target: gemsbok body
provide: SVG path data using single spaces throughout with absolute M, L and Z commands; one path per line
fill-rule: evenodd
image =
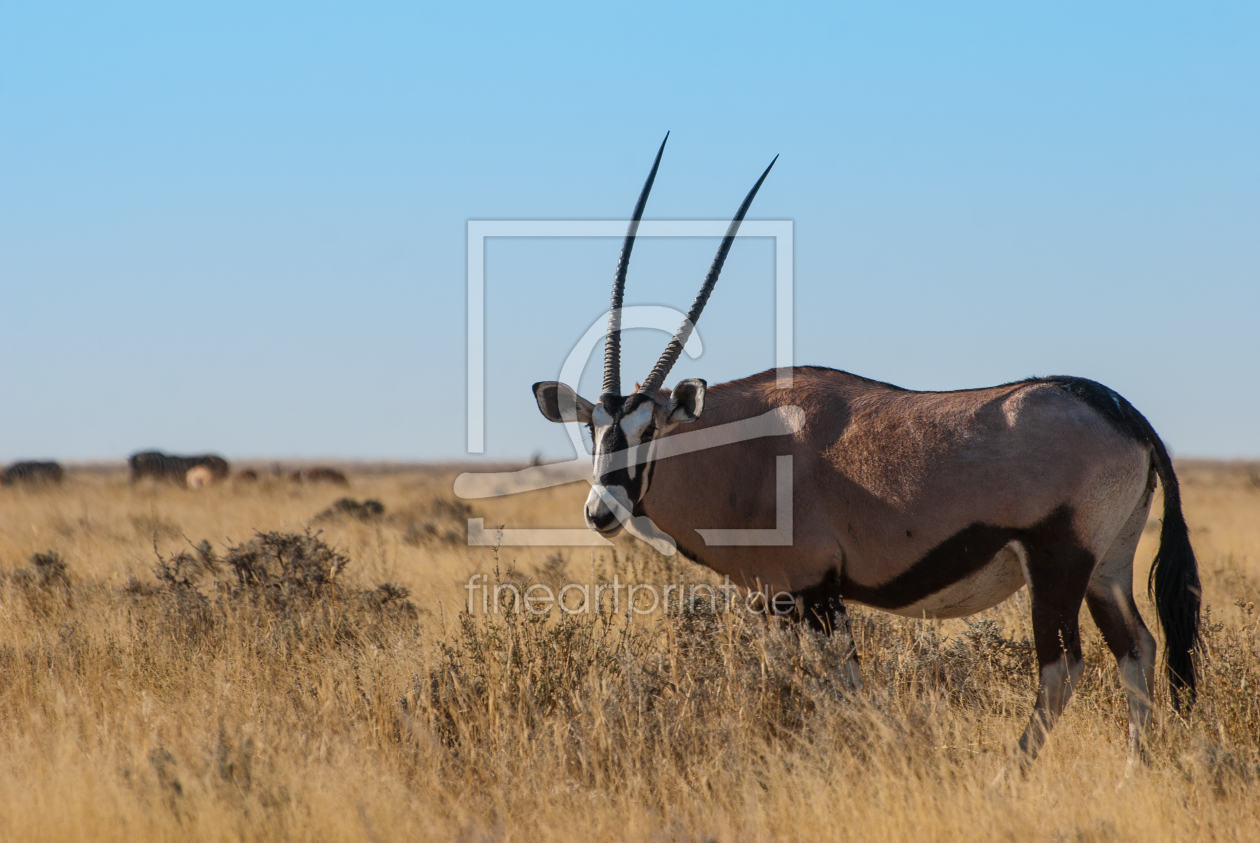
M 1133 600 L 1133 561 L 1158 481 L 1163 485 L 1163 524 L 1150 584 L 1165 637 L 1165 662 L 1174 704 L 1183 710 L 1194 702 L 1200 599 L 1198 574 L 1170 455 L 1148 421 L 1120 395 L 1093 381 L 1072 377 L 1035 378 L 995 387 L 948 392 L 915 392 L 833 369 L 796 366 L 784 388 L 777 369 L 715 386 L 691 378 L 665 390 L 664 380 L 685 344 L 714 286 L 741 222 L 770 168 L 761 177 L 738 209 L 690 313 L 641 387 L 623 395 L 620 374 L 620 319 L 626 274 L 640 219 L 664 150 L 663 142 L 634 211 L 614 279 L 602 394 L 592 403 L 557 381 L 534 384 L 538 406 L 548 420 L 587 424 L 594 445 L 594 474 L 584 513 L 587 526 L 607 537 L 643 524 L 669 537 L 683 555 L 751 588 L 768 586 L 792 592 L 805 618 L 818 629 L 848 635 L 846 600 L 915 618 L 958 618 L 991 608 L 1027 585 L 1041 682 L 1034 710 L 1010 764 L 1022 772 L 1036 756 L 1084 670 L 1077 619 L 1084 601 L 1117 661 L 1129 703 L 1129 766 L 1140 758 L 1155 679 L 1156 645 Z M 775 411 L 789 411 L 796 422 L 785 435 L 727 441 L 709 447 L 671 447 L 670 438 L 744 422 Z M 774 528 L 782 497 L 779 465 L 790 456 L 792 543 L 784 546 L 705 542 L 703 531 Z

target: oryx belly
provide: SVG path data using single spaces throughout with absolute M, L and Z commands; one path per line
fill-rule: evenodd
M 943 619 L 963 617 L 991 608 L 1015 593 L 1025 582 L 1022 560 L 1025 554 L 1023 546 L 1017 541 L 1012 541 L 1003 547 L 985 564 L 977 570 L 963 573 L 961 578 L 930 595 L 904 606 L 883 606 L 888 612 L 910 617 Z

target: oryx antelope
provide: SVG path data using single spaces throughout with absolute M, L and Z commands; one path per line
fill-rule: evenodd
M 1027 584 L 1041 681 L 1034 712 L 1011 761 L 1021 771 L 1036 756 L 1083 670 L 1077 618 L 1084 600 L 1118 663 L 1128 700 L 1130 766 L 1140 755 L 1154 681 L 1156 644 L 1133 602 L 1133 560 L 1159 478 L 1164 490 L 1163 524 L 1150 585 L 1164 631 L 1166 667 L 1174 704 L 1186 709 L 1194 700 L 1200 600 L 1198 574 L 1169 453 L 1147 420 L 1121 396 L 1090 379 L 1056 376 L 954 392 L 915 392 L 829 368 L 795 367 L 789 388 L 776 388 L 776 370 L 713 386 L 692 378 L 665 390 L 664 383 L 715 285 L 739 226 L 770 168 L 758 180 L 737 210 L 691 310 L 642 386 L 623 394 L 620 373 L 620 320 L 626 273 L 640 220 L 664 150 L 663 142 L 634 210 L 614 278 L 602 393 L 594 403 L 558 381 L 533 385 L 539 409 L 551 422 L 583 422 L 593 435 L 594 471 L 584 513 L 587 526 L 608 538 L 645 520 L 672 539 L 684 555 L 748 586 L 771 584 L 794 593 L 812 625 L 848 634 L 844 600 L 918 618 L 957 618 L 991 608 Z M 791 456 L 792 546 L 718 546 L 705 543 L 699 528 L 765 528 L 776 524 L 776 461 Z M 792 433 L 694 450 L 661 444 L 682 432 L 717 428 L 790 406 L 802 421 Z

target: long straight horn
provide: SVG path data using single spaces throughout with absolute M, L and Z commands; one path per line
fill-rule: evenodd
M 673 337 L 653 370 L 640 388 L 641 393 L 654 394 L 660 389 L 691 334 L 715 286 L 729 251 L 744 218 L 759 189 L 777 160 L 777 155 L 757 181 L 743 201 L 728 228 L 700 291 L 683 323 Z
M 620 343 L 622 302 L 629 262 L 638 229 L 650 191 L 653 185 L 669 133 L 667 132 L 636 204 L 625 238 L 615 274 L 606 342 L 603 393 L 620 394 Z

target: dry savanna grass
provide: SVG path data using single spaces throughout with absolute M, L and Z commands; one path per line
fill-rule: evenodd
M 924 622 L 853 610 L 865 690 L 855 698 L 841 685 L 837 644 L 748 614 L 706 611 L 636 616 L 609 610 L 587 615 L 467 615 L 464 585 L 474 572 L 517 586 L 532 581 L 712 582 L 710 574 L 621 538 L 613 551 L 465 547 L 464 524 L 470 513 L 495 526 L 579 526 L 583 488 L 571 486 L 466 506 L 451 495 L 452 473 L 436 469 L 351 474 L 349 490 L 268 479 L 193 492 L 171 485 L 129 485 L 122 473 L 72 471 L 60 488 L 0 490 L 0 838 L 7 840 L 593 840 L 1120 840 L 1257 839 L 1260 828 L 1260 467 L 1186 462 L 1179 467 L 1209 610 L 1199 704 L 1187 720 L 1176 717 L 1159 688 L 1147 766 L 1118 790 L 1125 764 L 1125 704 L 1113 661 L 1084 612 L 1087 670 L 1075 697 L 1029 777 L 1005 791 L 986 788 L 1032 710 L 1034 679 L 1026 593 L 968 622 Z M 1138 554 L 1143 583 L 1157 536 L 1153 521 Z

